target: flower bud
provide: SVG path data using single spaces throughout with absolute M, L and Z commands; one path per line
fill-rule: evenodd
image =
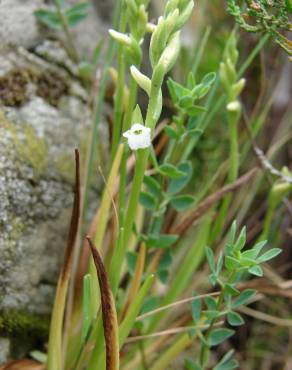
M 241 106 L 239 102 L 240 101 L 234 100 L 236 101 L 233 101 L 229 103 L 228 103 L 226 107 L 229 112 L 240 112 L 241 108 Z
M 180 38 L 179 40 L 180 31 L 177 31 L 171 38 L 168 44 L 164 50 L 159 60 L 158 65 L 163 66 L 164 74 L 165 75 L 166 75 L 176 62 L 180 49 Z
M 231 91 L 233 95 L 235 98 L 239 96 L 243 89 L 245 85 L 246 81 L 244 78 L 241 78 L 239 81 L 232 86 Z
M 127 46 L 130 46 L 131 44 L 131 40 L 129 36 L 123 33 L 118 32 L 112 29 L 110 29 L 109 32 L 110 36 L 116 40 L 117 41 Z
M 175 9 L 172 13 L 168 15 L 166 19 L 160 17 L 156 28 L 152 35 L 150 43 L 150 58 L 152 66 L 153 67 L 156 65 L 159 59 L 165 48 L 166 48 L 172 33 L 176 24 L 177 18 L 179 14 L 178 9 Z
M 143 74 L 133 65 L 130 68 L 131 74 L 139 86 L 141 88 L 150 96 L 151 85 L 151 81 L 148 77 Z

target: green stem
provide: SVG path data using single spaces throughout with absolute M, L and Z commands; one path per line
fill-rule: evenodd
M 229 164 L 228 183 L 232 183 L 237 179 L 239 170 L 239 154 L 238 139 L 237 124 L 240 116 L 240 112 L 228 112 L 228 122 L 230 145 Z M 220 208 L 210 239 L 209 243 L 214 243 L 221 231 L 224 224 L 232 197 L 229 193 L 224 199 Z
M 206 109 L 207 107 L 207 112 L 210 110 L 209 114 L 205 113 L 198 121 L 197 128 L 202 130 L 203 132 L 209 124 L 216 113 L 223 105 L 225 101 L 225 96 L 218 97 L 216 93 L 219 87 L 219 78 L 217 78 L 215 83 L 207 100 Z M 251 64 L 260 51 L 269 39 L 269 35 L 264 35 L 266 36 L 261 37 L 259 41 L 253 50 L 249 55 L 239 70 L 238 74 L 238 78 L 242 77 L 245 72 Z M 188 145 L 185 146 L 185 149 L 182 155 L 182 161 L 186 160 L 192 152 L 196 145 L 200 137 L 201 136 L 197 136 L 189 141 Z M 211 110 L 209 109 L 212 107 L 214 108 Z
M 112 161 L 114 157 L 118 146 L 120 137 L 122 125 L 123 107 L 123 102 L 125 79 L 125 64 L 124 45 L 120 43 L 117 50 L 118 60 L 118 65 L 117 86 L 115 95 L 114 100 L 114 124 L 113 131 L 111 159 Z M 124 34 L 127 22 L 126 8 L 125 3 L 123 0 L 121 12 L 121 17 L 119 31 Z
M 208 365 L 207 352 L 209 351 L 209 347 L 207 343 L 203 342 L 202 343 L 199 359 L 200 359 L 200 364 L 203 369 Z M 217 311 L 219 311 L 224 299 L 225 289 L 224 291 L 224 287 L 221 291 L 220 295 L 219 295 L 216 307 Z M 209 336 L 216 322 L 216 319 L 213 319 L 210 324 L 208 329 L 206 332 L 205 337 L 207 341 Z
M 104 67 L 100 82 L 99 83 L 98 95 L 95 103 L 94 116 L 94 121 L 92 127 L 91 134 L 90 145 L 87 152 L 87 166 L 85 176 L 85 181 L 83 185 L 84 192 L 83 197 L 82 218 L 80 219 L 84 220 L 85 218 L 88 205 L 89 189 L 91 181 L 93 170 L 93 165 L 96 157 L 96 153 L 98 137 L 98 126 L 101 119 L 103 103 L 106 89 L 106 85 L 108 76 L 108 70 L 112 62 L 114 51 L 115 45 L 114 40 L 110 37 L 107 51 L 105 57 Z M 120 10 L 122 0 L 118 0 L 115 7 L 113 24 L 116 25 Z
M 120 225 L 123 226 L 124 222 L 124 217 L 126 202 L 126 195 L 127 173 L 127 168 L 128 150 L 124 150 L 120 168 L 120 176 L 119 199 L 119 215 Z M 130 83 L 130 87 L 129 100 L 127 110 L 124 117 L 123 126 L 123 131 L 127 131 L 130 128 L 132 115 L 137 97 L 137 85 L 134 79 L 132 77 Z
M 135 217 L 138 205 L 139 197 L 143 179 L 147 166 L 148 159 L 150 151 L 147 147 L 147 149 L 141 149 L 137 151 L 136 163 L 135 170 L 132 187 L 130 195 L 128 207 L 125 219 L 124 230 L 125 228 L 123 247 L 124 254 L 131 235 Z M 145 126 L 150 128 L 153 133 L 156 123 L 159 118 L 160 112 L 157 111 L 157 103 L 164 75 L 160 68 L 155 67 L 153 73 L 150 96 L 149 101 L 145 123 Z
M 70 56 L 73 60 L 75 63 L 79 64 L 80 61 L 78 53 L 76 48 L 74 42 L 70 29 L 69 25 L 65 16 L 61 8 L 60 4 L 58 0 L 54 0 L 55 8 L 56 6 L 57 13 L 62 24 L 63 29 L 67 42 L 67 49 Z
M 230 138 L 230 162 L 229 177 L 228 175 L 229 182 L 232 182 L 236 180 L 238 176 L 239 168 L 239 156 L 238 139 L 237 124 L 240 116 L 240 112 L 229 112 L 228 117 L 229 134 Z

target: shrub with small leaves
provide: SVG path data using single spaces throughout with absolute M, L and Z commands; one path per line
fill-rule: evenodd
M 267 33 L 290 55 L 292 55 L 292 50 L 291 41 L 285 37 L 285 32 L 290 31 L 292 27 L 291 22 L 292 5 L 290 0 L 244 0 L 245 7 L 240 5 L 238 0 L 227 0 L 228 7 L 227 8 L 228 12 L 232 15 L 240 26 L 248 32 L 257 33 Z
M 277 256 L 282 250 L 278 248 L 272 248 L 262 253 L 267 241 L 257 243 L 252 247 L 248 249 L 244 249 L 246 242 L 246 228 L 242 229 L 236 238 L 236 222 L 234 222 L 231 227 L 224 249 L 219 255 L 216 261 L 212 248 L 206 247 L 206 256 L 211 273 L 209 279 L 212 286 L 221 288 L 217 298 L 209 296 L 203 299 L 195 299 L 192 303 L 192 315 L 194 323 L 198 326 L 204 324 L 207 328 L 204 332 L 196 329 L 194 333 L 201 340 L 201 346 L 200 357 L 193 365 L 193 369 L 202 370 L 208 367 L 209 359 L 209 355 L 211 348 L 220 344 L 236 333 L 233 329 L 216 326 L 224 324 L 225 319 L 231 328 L 244 325 L 244 320 L 237 311 L 240 307 L 249 303 L 257 292 L 251 289 L 246 289 L 239 291 L 237 285 L 247 278 L 248 274 L 258 276 L 262 276 L 263 272 L 261 264 L 270 260 Z M 232 357 L 233 351 L 231 351 L 220 360 L 214 369 L 232 369 L 236 367 L 236 362 Z

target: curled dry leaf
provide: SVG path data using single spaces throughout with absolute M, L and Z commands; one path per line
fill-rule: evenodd
M 119 331 L 116 310 L 112 292 L 110 286 L 106 271 L 104 265 L 97 249 L 91 241 L 90 237 L 86 237 L 89 244 L 95 265 L 97 273 L 100 288 L 101 298 L 102 314 L 104 331 L 104 335 L 106 346 L 106 370 L 119 370 Z

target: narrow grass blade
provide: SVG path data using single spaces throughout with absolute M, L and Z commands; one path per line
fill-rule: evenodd
M 131 285 L 130 285 L 127 298 L 123 312 L 121 316 L 124 317 L 128 309 L 134 300 L 139 290 L 144 269 L 146 253 L 146 247 L 144 243 L 142 243 L 140 247 L 136 265 L 133 278 L 131 280 Z
M 83 306 L 82 304 L 83 310 L 83 315 L 82 332 L 81 337 L 82 335 L 82 342 L 85 342 L 90 326 L 91 322 L 92 315 L 91 308 L 91 276 L 92 275 L 88 274 L 84 276 L 83 283 Z
M 110 286 L 106 271 L 103 264 L 102 260 L 97 249 L 94 245 L 89 237 L 86 238 L 89 244 L 94 261 L 98 278 L 100 290 L 101 298 L 102 315 L 104 331 L 104 336 L 106 347 L 106 370 L 119 370 L 119 333 L 116 310 L 112 292 Z
M 98 219 L 97 228 L 95 232 L 94 243 L 97 249 L 101 249 L 101 244 L 103 240 L 104 234 L 106 229 L 106 225 L 109 217 L 110 207 L 114 191 L 114 188 L 118 174 L 120 164 L 124 146 L 122 143 L 119 147 L 112 166 L 107 183 L 106 182 L 105 188 L 103 193 L 99 210 L 98 215 Z
M 211 223 L 212 219 L 211 219 L 210 215 L 206 215 L 202 222 L 198 226 L 198 233 L 196 241 L 190 248 L 181 264 L 181 267 L 175 272 L 174 277 L 169 286 L 168 291 L 163 300 L 161 304 L 163 306 L 174 302 L 177 298 L 183 291 L 186 287 L 204 257 L 204 251 L 209 233 Z M 160 322 L 164 317 L 166 313 L 164 312 L 160 312 L 152 319 L 149 328 L 148 333 L 155 331 Z
M 119 336 L 120 346 L 122 346 L 131 330 L 141 309 L 143 303 L 146 295 L 151 287 L 154 281 L 154 276 L 155 275 L 151 274 L 146 279 L 135 298 L 132 302 L 130 307 L 129 308 L 124 320 L 122 322 L 119 329 Z
M 75 150 L 75 159 L 76 167 L 75 182 L 74 201 L 67 244 L 65 257 L 63 266 L 61 270 L 58 282 L 54 305 L 52 314 L 49 338 L 48 353 L 48 365 L 47 363 L 48 370 L 63 370 L 62 357 L 62 332 L 65 307 L 71 268 L 74 249 L 79 226 L 80 210 L 80 167 L 79 154 L 78 150 Z
M 190 345 L 192 344 L 194 339 L 189 335 L 188 334 L 184 334 L 177 339 L 165 352 L 161 354 L 155 363 L 151 366 L 149 370 L 163 370 L 167 369 L 174 359 L 176 359 L 179 354 L 186 348 Z
M 95 221 L 96 228 L 94 236 L 94 246 L 100 251 L 109 217 L 115 184 L 118 173 L 123 151 L 124 146 L 121 144 L 118 149 L 106 184 L 103 193 L 100 206 L 98 212 L 96 216 L 96 223 Z M 98 285 L 96 276 L 94 273 L 94 264 L 92 260 L 90 262 L 89 271 L 92 276 L 92 300 L 95 307 L 94 311 L 97 312 L 98 306 Z

